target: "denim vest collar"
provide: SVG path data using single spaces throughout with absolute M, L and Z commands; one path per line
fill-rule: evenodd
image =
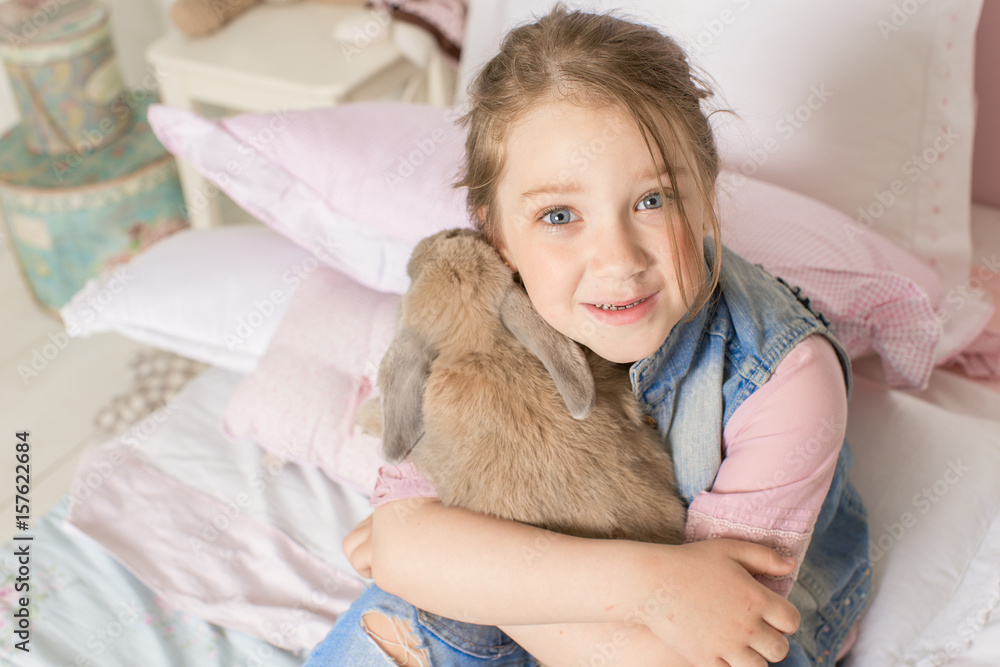
M 811 310 L 810 301 L 799 292 L 722 246 L 722 267 L 719 284 L 711 300 L 688 321 L 677 323 L 656 353 L 631 365 L 630 373 L 633 389 L 657 424 L 673 454 L 680 493 L 689 504 L 698 493 L 711 487 L 721 463 L 722 430 L 740 403 L 766 382 L 785 355 L 809 334 L 825 335 L 838 351 L 849 392 L 851 379 L 850 366 L 846 353 L 828 329 L 825 317 Z M 715 253 L 714 242 L 706 238 L 705 247 L 706 276 Z

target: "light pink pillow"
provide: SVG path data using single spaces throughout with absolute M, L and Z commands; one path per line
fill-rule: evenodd
M 320 466 L 328 476 L 369 494 L 374 486 L 380 461 L 378 451 L 380 440 L 362 433 L 354 423 L 358 405 L 378 390 L 375 384 L 379 362 L 393 335 L 398 296 L 376 292 L 362 286 L 337 271 L 322 266 L 300 283 L 268 348 L 253 373 L 242 382 L 229 401 L 224 416 L 224 432 L 233 439 L 249 438 L 283 459 Z
M 150 107 L 149 122 L 167 150 L 188 162 L 248 212 L 302 246 L 313 251 L 320 260 L 376 290 L 402 294 L 410 283 L 404 268 L 415 242 L 444 228 L 470 225 L 463 193 L 449 187 L 457 173 L 464 148 L 464 131 L 452 123 L 458 114 L 452 109 L 401 103 L 359 103 L 294 112 L 235 116 L 212 122 L 186 110 L 157 105 Z
M 470 225 L 463 192 L 451 189 L 463 157 L 464 131 L 453 123 L 458 114 L 452 109 L 391 102 L 370 102 L 282 114 L 242 115 L 211 123 L 185 110 L 152 106 L 149 119 L 157 135 L 170 151 L 187 160 L 249 212 L 314 253 L 324 262 L 372 289 L 400 294 L 409 286 L 404 266 L 416 241 L 441 229 Z M 805 289 L 856 357 L 872 350 L 880 354 L 893 386 L 923 387 L 936 360 L 953 360 L 983 332 L 989 317 L 943 318 L 950 349 L 937 349 L 942 328 L 935 318 L 943 298 L 940 282 L 920 261 L 869 229 L 859 228 L 849 217 L 817 201 L 740 175 L 723 177 L 721 189 L 731 197 L 719 205 L 726 221 L 723 242 L 740 254 Z

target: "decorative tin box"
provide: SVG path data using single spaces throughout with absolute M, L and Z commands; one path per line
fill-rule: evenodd
M 122 101 L 123 88 L 121 72 L 112 46 L 109 8 L 95 0 L 51 0 L 34 4 L 14 2 L 0 3 L 0 50 L 19 108 L 23 126 L 23 141 L 31 152 L 45 154 L 55 154 L 73 151 L 83 155 L 111 142 L 125 131 L 130 122 L 131 108 Z
M 175 160 L 159 143 L 146 121 L 146 108 L 156 97 L 141 90 L 133 93 L 148 98 L 135 103 L 133 128 L 117 141 L 87 155 L 40 156 L 25 149 L 23 123 L 0 139 L 0 202 L 27 280 L 41 304 L 55 310 L 67 302 L 90 277 L 125 260 L 156 240 L 187 225 Z

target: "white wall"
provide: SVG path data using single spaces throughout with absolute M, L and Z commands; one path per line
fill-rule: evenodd
M 111 8 L 112 38 L 124 79 L 127 86 L 138 86 L 148 71 L 144 53 L 150 43 L 166 32 L 168 24 L 166 16 L 171 0 L 102 0 Z M 4 133 L 19 122 L 18 110 L 4 69 L 0 67 L 0 134 Z

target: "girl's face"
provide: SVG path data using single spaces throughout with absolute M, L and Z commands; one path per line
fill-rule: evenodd
M 672 163 L 681 193 L 660 192 L 644 138 L 632 120 L 613 107 L 581 106 L 564 99 L 536 107 L 509 130 L 505 171 L 498 187 L 501 252 L 512 269 L 519 271 L 530 299 L 543 318 L 556 329 L 614 363 L 632 363 L 656 351 L 693 301 L 705 273 L 702 247 L 688 248 L 682 233 L 676 233 L 679 256 L 671 249 L 670 227 L 683 224 L 673 200 L 695 192 L 693 176 Z M 683 201 L 697 239 L 702 237 L 703 208 L 693 195 Z M 685 294 L 675 276 L 678 263 L 684 276 Z M 663 164 L 659 164 L 665 188 L 671 186 Z

